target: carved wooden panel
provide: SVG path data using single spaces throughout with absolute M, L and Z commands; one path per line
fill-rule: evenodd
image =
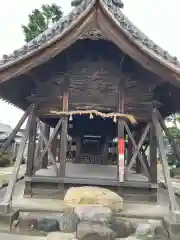
M 112 108 L 112 109 L 116 108 L 116 103 L 118 87 L 119 80 L 120 76 L 120 72 L 118 68 L 111 61 L 105 60 L 89 61 L 88 59 L 84 59 L 77 63 L 70 71 L 70 84 L 69 88 L 70 92 L 70 103 L 76 104 L 76 105 L 80 104 L 81 105 L 85 104 L 90 107 L 96 107 L 96 105 L 108 108 Z

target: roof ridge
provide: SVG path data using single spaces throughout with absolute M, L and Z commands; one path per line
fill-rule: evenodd
M 115 18 L 119 23 L 122 30 L 133 37 L 135 39 L 134 40 L 138 41 L 148 49 L 153 51 L 155 54 L 160 56 L 165 60 L 179 67 L 180 67 L 180 63 L 177 57 L 170 55 L 169 52 L 164 49 L 158 45 L 151 39 L 142 31 L 132 23 L 129 19 L 122 11 L 114 2 L 116 0 L 100 0 L 102 4 L 105 4 L 108 8 L 109 11 L 113 14 Z
M 81 16 L 88 8 L 90 9 L 95 4 L 97 0 L 75 0 L 79 2 L 70 12 L 70 13 L 60 19 L 60 20 L 53 24 L 53 26 L 47 29 L 42 33 L 34 39 L 29 42 L 22 47 L 16 50 L 11 54 L 7 55 L 3 55 L 3 59 L 0 62 L 0 70 L 5 68 L 29 56 L 39 50 L 45 47 L 52 42 L 56 40 L 69 28 L 70 28 L 80 15 Z M 143 48 L 143 50 L 150 54 L 155 58 L 162 60 L 168 65 L 173 67 L 179 70 L 180 66 L 180 62 L 179 62 L 177 57 L 172 56 L 166 51 L 145 35 L 139 28 L 135 26 L 121 10 L 123 4 L 121 0 L 99 0 L 100 4 L 107 10 L 109 14 L 113 16 L 114 19 L 117 23 L 120 28 L 131 40 L 133 42 L 140 48 Z

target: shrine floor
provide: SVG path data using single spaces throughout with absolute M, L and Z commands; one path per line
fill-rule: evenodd
M 65 172 L 66 177 L 76 178 L 93 179 L 99 179 L 114 180 L 114 182 L 117 178 L 117 166 L 113 165 L 107 165 L 87 164 L 82 164 L 66 163 L 66 174 Z M 142 174 L 137 174 L 133 171 L 130 171 L 130 172 L 127 177 L 128 182 L 129 181 L 141 181 L 146 182 L 148 181 L 147 177 Z M 42 169 L 36 172 L 36 176 L 51 176 L 51 177 L 55 176 L 55 173 L 52 165 L 46 169 Z M 56 165 L 59 167 L 59 164 Z

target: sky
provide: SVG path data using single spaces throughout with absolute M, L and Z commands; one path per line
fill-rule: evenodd
M 180 60 L 180 29 L 179 25 L 180 19 L 179 11 L 180 7 L 180 0 L 149 0 L 123 0 L 124 4 L 124 9 L 123 11 L 129 19 L 149 37 L 159 45 L 173 55 L 178 57 Z M 35 8 L 39 8 L 43 4 L 50 4 L 55 3 L 61 6 L 66 15 L 71 9 L 70 4 L 71 0 L 33 0 L 29 1 L 19 0 L 4 0 L 6 1 L 1 0 L 0 3 L 0 57 L 4 54 L 10 53 L 24 44 L 24 38 L 21 27 L 22 24 L 27 24 L 28 20 L 28 14 Z M 23 112 L 15 107 L 0 100 L 0 121 L 11 125 L 12 127 L 15 126 L 18 121 L 23 113 Z

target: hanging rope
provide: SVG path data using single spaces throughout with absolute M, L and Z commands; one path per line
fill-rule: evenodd
M 70 122 L 72 120 L 74 115 L 89 115 L 90 119 L 93 119 L 95 115 L 96 116 L 100 116 L 102 118 L 112 118 L 115 123 L 117 120 L 117 118 L 125 118 L 129 120 L 132 124 L 135 124 L 136 122 L 136 120 L 133 115 L 128 114 L 116 113 L 117 112 L 109 113 L 103 113 L 96 110 L 78 110 L 76 111 L 66 111 L 68 112 L 62 111 L 50 111 L 50 113 L 58 115 L 69 116 L 69 117 Z

